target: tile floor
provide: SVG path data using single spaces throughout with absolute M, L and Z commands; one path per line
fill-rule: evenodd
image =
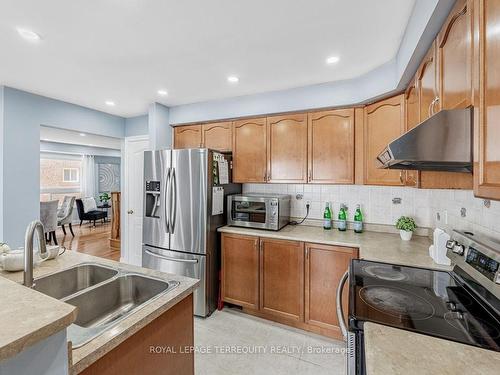
M 296 374 L 333 375 L 345 373 L 345 359 L 343 342 L 329 339 L 279 324 L 244 314 L 236 309 L 226 308 L 222 311 L 216 311 L 207 319 L 195 318 L 195 344 L 198 351 L 195 355 L 195 375 L 247 375 L 256 374 L 289 375 Z

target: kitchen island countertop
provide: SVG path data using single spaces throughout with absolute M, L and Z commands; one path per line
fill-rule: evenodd
M 170 281 L 178 281 L 179 285 L 165 294 L 151 301 L 110 329 L 77 349 L 73 349 L 70 354 L 70 374 L 78 374 L 93 363 L 182 300 L 194 291 L 198 284 L 198 280 L 138 267 L 68 250 L 56 259 L 44 262 L 34 269 L 34 278 L 54 273 L 78 264 L 90 262 L 109 266 L 128 271 L 136 272 Z M 51 316 L 49 312 L 55 305 L 70 316 L 58 330 L 64 329 L 72 323 L 76 316 L 76 311 L 73 306 L 49 297 L 18 284 L 23 279 L 23 272 L 10 272 L 0 271 L 0 289 L 5 290 L 9 293 L 17 296 L 16 301 L 28 301 L 35 297 L 41 300 L 37 304 L 37 310 L 26 310 L 25 315 L 30 315 L 32 320 L 43 318 L 47 319 Z M 21 322 L 17 321 L 27 318 L 13 315 L 9 321 L 12 326 Z M 40 341 L 43 337 L 39 338 L 34 328 L 32 332 L 26 332 L 28 337 L 35 337 Z M 0 310 L 0 317 L 8 312 L 2 301 L 2 306 Z M 6 354 L 14 355 L 16 352 L 4 350 Z M 17 352 L 22 350 L 28 345 L 23 345 Z M 0 341 L 0 350 L 5 342 Z M 37 341 L 28 343 L 32 345 Z
M 471 375 L 475 374 L 480 375 L 498 374 L 500 366 L 500 353 L 468 345 L 378 324 L 367 322 L 364 325 L 365 359 L 367 375 L 380 375 L 403 374 L 410 375 L 429 374 L 452 375 L 467 373 Z

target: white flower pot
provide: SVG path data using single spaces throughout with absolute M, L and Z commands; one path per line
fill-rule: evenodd
M 410 241 L 412 237 L 413 233 L 414 232 L 410 231 L 400 230 L 400 236 L 402 240 L 406 241 Z

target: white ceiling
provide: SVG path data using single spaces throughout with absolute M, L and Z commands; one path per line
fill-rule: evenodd
M 415 1 L 416 0 L 155 0 L 0 0 L 0 85 L 10 86 L 127 117 L 147 112 L 148 104 L 157 101 L 169 106 L 289 88 L 356 77 L 392 59 L 396 54 Z M 28 28 L 42 35 L 42 40 L 36 43 L 24 41 L 17 33 L 16 27 Z M 324 61 L 330 55 L 338 55 L 341 61 L 331 67 Z M 239 84 L 229 84 L 225 78 L 233 73 L 240 78 Z M 156 90 L 166 88 L 170 94 L 166 97 L 159 97 Z M 116 102 L 116 107 L 105 106 L 107 99 Z

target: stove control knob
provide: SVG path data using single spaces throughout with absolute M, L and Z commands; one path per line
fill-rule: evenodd
M 452 250 L 456 244 L 457 242 L 453 240 L 448 240 L 446 244 L 446 248 L 450 250 Z
M 456 311 L 457 309 L 457 307 L 455 303 L 450 301 L 451 302 L 446 302 L 446 304 L 447 308 L 451 311 Z
M 457 243 L 454 246 L 452 251 L 457 254 L 461 256 L 464 255 L 465 250 L 465 246 L 461 244 Z

